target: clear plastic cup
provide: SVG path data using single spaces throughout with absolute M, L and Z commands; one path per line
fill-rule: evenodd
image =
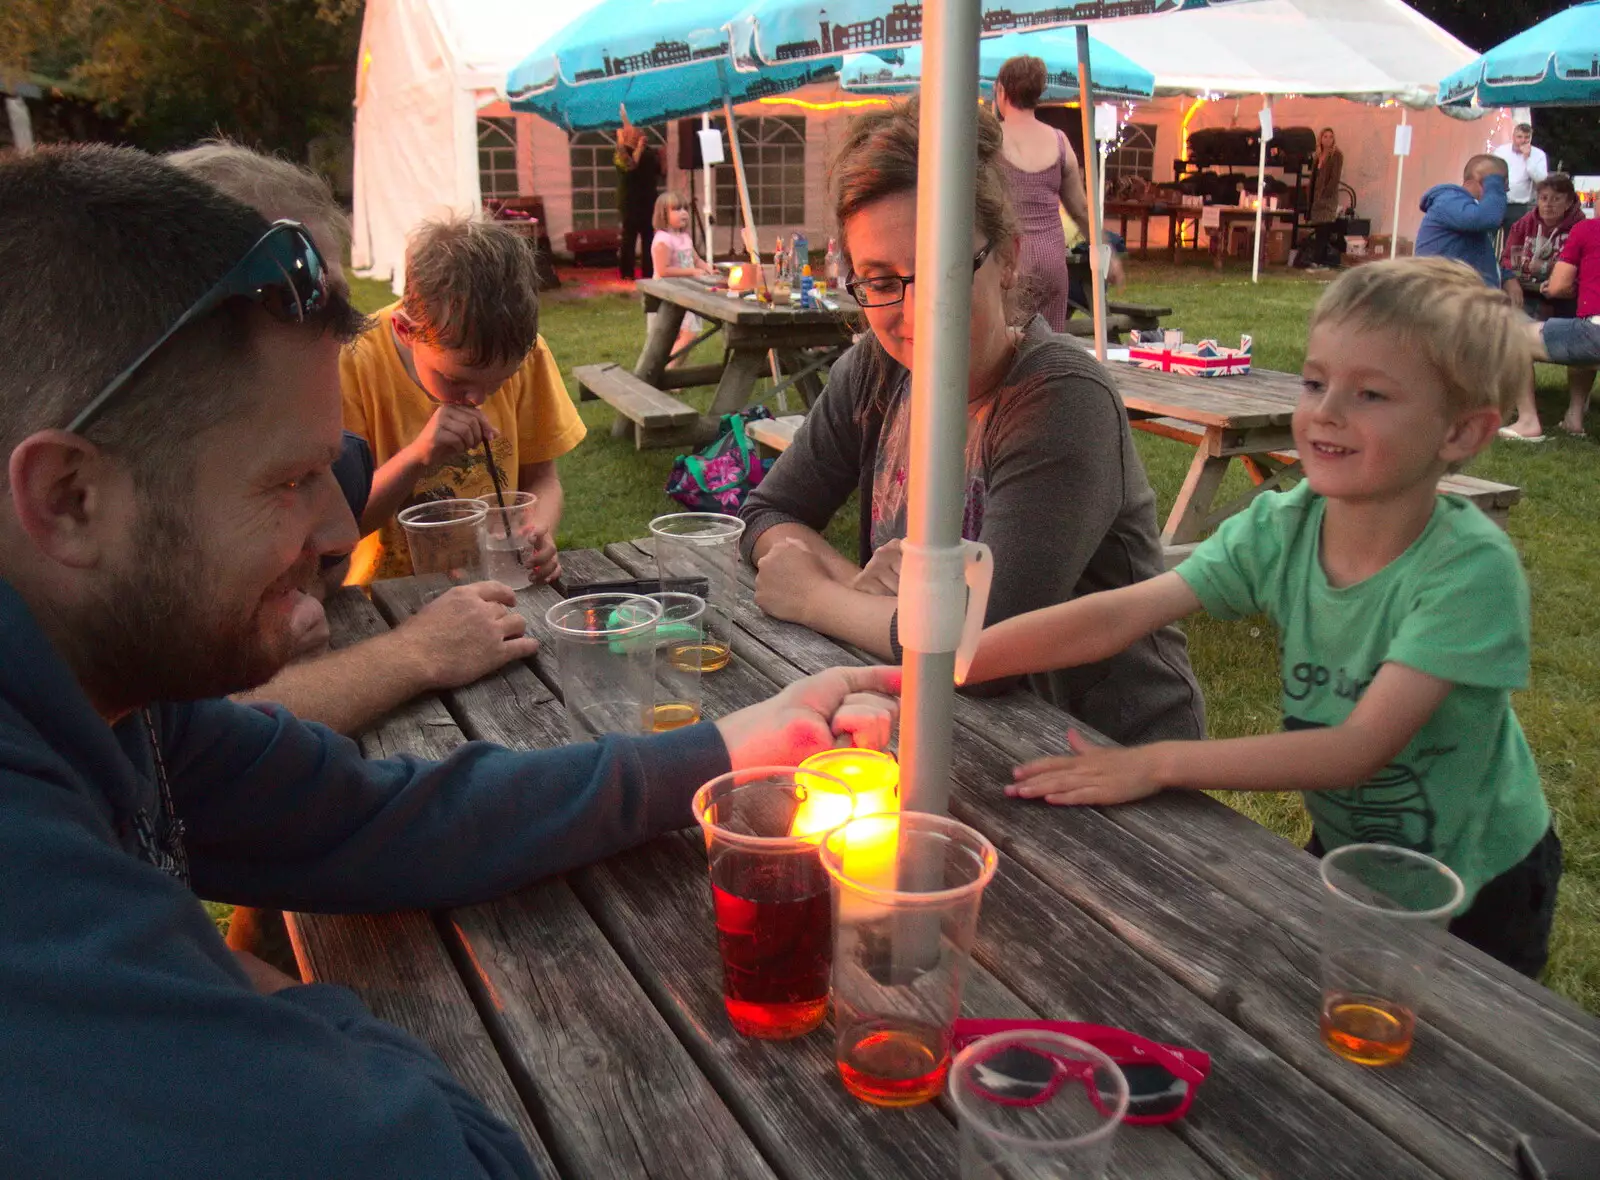
M 483 543 L 487 512 L 482 502 L 474 499 L 447 499 L 416 504 L 401 511 L 398 518 L 407 542 L 414 574 L 440 583 L 440 588 L 484 580 Z
M 681 513 L 658 517 L 650 523 L 660 578 L 705 577 L 708 583 L 705 636 L 700 655 L 702 672 L 720 671 L 730 660 L 733 634 L 732 622 L 738 582 L 740 557 L 739 547 L 745 523 L 736 517 L 717 513 Z
M 837 1035 L 836 1062 L 845 1087 L 858 1098 L 882 1106 L 910 1106 L 929 1101 L 943 1090 L 951 1056 L 951 1028 L 957 1017 L 983 889 L 998 867 L 994 846 L 978 832 L 948 817 L 908 812 L 856 818 L 829 834 L 822 843 L 821 860 L 835 887 L 835 940 L 832 996 Z
M 653 701 L 651 727 L 654 732 L 665 732 L 694 724 L 700 720 L 702 711 L 701 656 L 704 639 L 705 601 L 696 595 L 677 592 L 658 592 L 645 595 L 660 606 L 660 616 L 656 625 Z
M 538 498 L 535 494 L 521 491 L 506 491 L 502 494 L 504 508 L 495 497 L 484 497 L 477 500 L 487 509 L 483 547 L 487 578 L 500 582 L 512 589 L 520 589 L 530 585 L 530 572 L 538 542 L 534 526 L 533 510 Z
M 1449 920 L 1464 897 L 1464 886 L 1453 870 L 1431 857 L 1408 849 L 1380 844 L 1351 844 L 1325 854 L 1319 870 L 1325 887 L 1321 958 L 1323 995 L 1319 1023 L 1323 1041 L 1335 1054 L 1362 1065 L 1379 1066 L 1397 1063 L 1408 1054 Z
M 850 817 L 854 802 L 849 787 L 831 776 L 789 767 L 765 767 L 732 772 L 707 782 L 696 794 L 691 810 L 705 833 L 724 984 L 725 1006 L 734 1028 L 743 1035 L 765 1039 L 789 1039 L 813 1031 L 826 1016 L 833 945 L 831 889 L 817 853 L 821 836 Z
M 639 734 L 649 732 L 652 703 L 655 633 L 661 606 L 645 596 L 612 593 L 588 595 L 565 600 L 549 608 L 544 618 L 554 640 L 557 672 L 570 730 L 575 740 L 582 741 L 610 733 Z
M 1021 1029 L 981 1038 L 957 1054 L 950 1071 L 949 1088 L 959 1127 L 961 1180 L 1019 1180 L 1042 1176 L 1057 1180 L 1101 1180 L 1109 1161 L 1114 1134 L 1128 1110 L 1130 1094 L 1126 1075 L 1108 1055 L 1084 1042 L 1055 1031 Z

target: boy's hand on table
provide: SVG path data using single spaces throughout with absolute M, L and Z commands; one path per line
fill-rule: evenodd
M 409 646 L 427 682 L 437 689 L 449 689 L 471 683 L 515 659 L 531 657 L 540 647 L 537 639 L 525 635 L 526 621 L 515 610 L 515 593 L 499 582 L 488 581 L 452 588 L 428 604 L 395 630 L 394 635 Z
M 546 530 L 530 537 L 533 547 L 528 551 L 527 567 L 531 580 L 536 584 L 549 584 L 560 576 L 561 566 L 553 535 Z
M 1158 774 L 1158 746 L 1116 748 L 1093 745 L 1076 731 L 1069 731 L 1068 740 L 1073 755 L 1047 757 L 1023 764 L 1014 770 L 1015 782 L 1006 786 L 1006 795 L 1021 798 L 1042 798 L 1051 804 L 1082 805 L 1106 805 L 1130 802 L 1156 794 L 1165 787 Z
M 432 467 L 481 447 L 498 435 L 479 408 L 458 404 L 445 404 L 439 406 L 416 439 L 404 449 L 423 467 Z

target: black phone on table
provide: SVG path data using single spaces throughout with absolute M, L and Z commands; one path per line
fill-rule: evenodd
M 1517 1138 L 1516 1155 L 1522 1176 L 1527 1180 L 1600 1180 L 1600 1137 L 1552 1136 L 1521 1134 Z

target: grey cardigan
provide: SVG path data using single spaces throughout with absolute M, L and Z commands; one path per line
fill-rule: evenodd
M 999 389 L 980 446 L 987 500 L 979 539 L 993 550 L 996 565 L 986 624 L 1092 592 L 1124 586 L 1164 572 L 1152 490 L 1133 445 L 1123 405 L 1108 375 L 1080 346 L 1051 332 L 1041 317 L 1028 324 L 1016 358 Z M 869 336 L 846 352 L 834 366 L 827 387 L 784 454 L 748 499 L 741 513 L 747 525 L 742 544 L 747 561 L 760 534 L 780 523 L 799 523 L 820 532 L 853 490 L 860 493 L 861 524 L 859 558 L 863 565 L 871 555 L 872 486 L 880 435 L 889 398 L 909 376 Z M 1203 703 L 1180 630 L 1167 626 L 1106 661 L 1029 678 L 1034 690 L 1091 726 L 1124 744 L 1205 736 Z

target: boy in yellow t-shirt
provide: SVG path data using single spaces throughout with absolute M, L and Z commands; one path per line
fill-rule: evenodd
M 424 223 L 407 243 L 405 296 L 376 314 L 374 327 L 346 351 L 340 365 L 345 427 L 368 440 L 377 466 L 349 579 L 352 584 L 411 574 L 410 555 L 395 514 L 411 504 L 447 498 L 493 498 L 494 488 L 483 450 L 487 444 L 505 484 L 537 495 L 534 517 L 539 540 L 531 570 L 534 580 L 548 582 L 560 572 L 554 541 L 564 499 L 554 461 L 574 448 L 586 433 L 544 339 L 538 335 L 537 277 L 533 252 L 512 229 L 480 218 L 455 218 Z

